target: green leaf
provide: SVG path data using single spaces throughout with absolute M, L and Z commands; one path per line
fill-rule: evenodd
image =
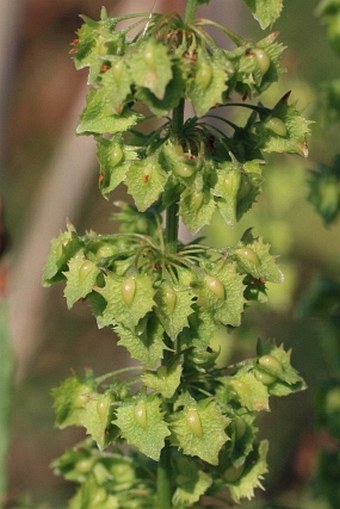
M 213 317 L 216 323 L 220 322 L 225 325 L 239 326 L 241 321 L 241 315 L 243 311 L 245 300 L 243 295 L 244 289 L 243 280 L 243 276 L 237 273 L 236 264 L 232 263 L 225 263 L 223 267 L 217 272 L 210 271 L 205 278 L 202 286 L 199 290 L 200 306 L 204 309 L 208 310 Z M 219 288 L 219 293 L 216 289 Z
M 63 271 L 67 270 L 67 262 L 83 247 L 83 243 L 79 238 L 73 226 L 69 223 L 67 231 L 61 233 L 57 238 L 52 240 L 51 245 L 51 249 L 49 253 L 43 273 L 43 286 L 49 286 L 58 281 L 65 278 Z
M 164 96 L 161 100 L 153 94 L 148 88 L 140 88 L 136 90 L 135 97 L 140 101 L 148 106 L 152 113 L 159 117 L 164 117 L 173 109 L 178 106 L 179 102 L 185 95 L 185 84 L 180 67 L 175 64 L 172 68 L 173 77 L 167 85 L 165 91 Z
M 160 195 L 164 191 L 164 187 L 167 180 L 167 176 L 158 161 L 158 155 L 152 155 L 144 159 L 131 163 L 127 174 L 126 183 L 129 193 L 133 198 L 138 209 L 143 212 L 159 199 Z
M 87 17 L 83 16 L 84 23 L 77 32 L 77 38 L 73 43 L 73 47 L 70 52 L 77 70 L 87 67 L 90 67 L 88 83 L 91 84 L 95 83 L 106 59 L 122 52 L 125 42 L 123 33 L 119 32 L 114 32 L 115 25 L 110 18 L 103 19 L 98 22 Z
M 98 485 L 94 478 L 90 477 L 80 488 L 75 495 L 71 500 L 69 505 L 69 509 L 119 509 L 120 506 L 118 497 L 115 495 L 109 494 L 104 487 Z
M 177 361 L 168 366 L 163 365 L 158 368 L 156 372 L 145 372 L 141 378 L 145 386 L 155 391 L 160 393 L 164 398 L 169 399 L 174 395 L 180 383 L 181 379 L 182 370 L 182 366 L 179 361 Z
M 105 196 L 112 191 L 124 180 L 129 167 L 129 161 L 137 159 L 137 152 L 131 147 L 124 145 L 122 137 L 119 135 L 115 135 L 112 139 L 100 138 L 97 143 L 97 154 L 100 165 L 100 171 L 99 186 L 102 193 Z
M 228 482 L 228 488 L 232 497 L 235 502 L 239 502 L 241 498 L 246 498 L 249 500 L 254 497 L 254 491 L 257 487 L 263 489 L 262 482 L 263 477 L 268 471 L 266 459 L 268 448 L 268 442 L 264 439 L 256 448 L 253 454 L 251 456 L 251 460 L 248 464 L 246 463 L 244 470 L 240 478 L 232 482 Z
M 184 283 L 174 286 L 166 282 L 163 282 L 158 291 L 155 298 L 156 302 L 156 306 L 155 311 L 166 332 L 172 340 L 175 340 L 178 335 L 184 328 L 188 326 L 188 317 L 193 313 L 192 306 L 194 294 L 188 284 Z M 178 271 L 180 276 L 181 271 Z
M 306 384 L 295 368 L 291 364 L 291 350 L 285 351 L 285 350 L 283 345 L 277 346 L 272 343 L 267 343 L 259 341 L 257 349 L 260 355 L 269 355 L 275 358 L 281 366 L 281 369 L 279 373 L 273 372 L 272 374 L 269 368 L 267 368 L 268 374 L 275 376 L 275 382 L 269 385 L 268 388 L 270 394 L 279 397 L 285 396 L 294 392 L 303 390 L 306 388 Z
M 226 66 L 226 61 L 222 51 L 215 48 L 211 57 L 205 50 L 198 48 L 197 53 L 197 59 L 195 63 L 195 73 L 188 85 L 188 96 L 191 101 L 197 116 L 201 116 L 208 112 L 213 107 L 218 104 L 223 102 L 223 93 L 227 87 L 226 83 L 229 77 Z
M 100 294 L 108 303 L 99 320 L 101 327 L 113 325 L 121 323 L 126 327 L 133 329 L 138 323 L 154 306 L 154 296 L 155 292 L 151 278 L 147 275 L 138 274 L 128 278 L 119 277 L 112 273 L 108 273 L 105 277 L 105 287 L 96 287 L 96 292 Z M 132 279 L 134 282 L 134 292 L 131 303 L 126 301 L 126 285 L 131 283 Z
M 131 87 L 133 83 L 133 75 L 130 74 L 129 68 L 124 57 L 115 57 L 110 59 L 110 64 L 108 69 L 102 73 L 99 89 L 106 104 L 113 108 L 115 113 L 120 114 L 131 91 Z
M 177 487 L 174 493 L 172 501 L 175 507 L 181 507 L 194 504 L 194 503 L 199 501 L 200 497 L 204 494 L 211 485 L 213 481 L 210 475 L 205 472 L 197 465 L 195 461 L 186 457 L 180 456 L 176 458 L 175 468 L 176 474 L 176 485 Z
M 231 226 L 235 225 L 237 221 L 237 198 L 241 183 L 241 172 L 238 164 L 233 162 L 225 162 L 223 167 L 217 169 L 217 182 L 213 189 L 213 194 L 217 199 L 217 206 L 220 213 L 226 223 Z
M 127 440 L 128 444 L 137 447 L 139 451 L 152 459 L 158 461 L 160 457 L 160 453 L 164 445 L 166 437 L 170 435 L 167 425 L 164 420 L 161 408 L 162 400 L 155 396 L 142 396 L 132 403 L 127 403 L 118 408 L 115 423 L 120 429 L 123 437 Z
M 237 220 L 240 220 L 244 213 L 248 211 L 251 207 L 255 201 L 258 194 L 259 194 L 263 180 L 262 174 L 262 170 L 263 162 L 256 159 L 248 162 L 242 165 L 242 170 L 241 181 L 239 191 L 237 198 Z
M 56 415 L 56 425 L 62 429 L 71 425 L 82 426 L 83 424 L 83 410 L 88 402 L 96 393 L 96 388 L 93 380 L 84 381 L 75 375 L 66 379 L 59 387 L 52 390 L 52 394 L 54 401 L 54 407 Z
M 269 396 L 267 387 L 257 380 L 255 376 L 251 373 L 243 372 L 239 372 L 238 374 L 232 377 L 228 377 L 227 384 L 234 392 L 242 407 L 246 407 L 249 411 L 269 411 Z
M 82 416 L 82 425 L 86 428 L 87 432 L 97 444 L 100 449 L 103 449 L 107 444 L 107 437 L 106 432 L 109 422 L 109 418 L 111 414 L 111 398 L 109 394 L 97 394 L 93 397 L 89 398 L 83 409 Z
M 140 323 L 134 331 L 121 325 L 117 325 L 114 330 L 119 336 L 118 344 L 125 347 L 133 358 L 138 360 L 144 364 L 151 367 L 155 365 L 163 356 L 163 351 L 165 347 L 163 335 L 164 335 L 164 330 L 158 320 L 153 315 L 149 316 L 147 315 Z
M 266 29 L 270 25 L 274 23 L 279 17 L 281 13 L 283 6 L 283 0 L 244 0 L 245 2 L 252 11 L 255 18 L 259 23 L 262 29 Z
M 207 462 L 214 465 L 218 465 L 218 454 L 222 446 L 228 439 L 225 429 L 230 421 L 220 411 L 216 403 L 207 398 L 198 402 L 194 401 L 182 410 L 174 414 L 171 424 L 171 429 L 172 433 L 171 438 L 172 444 L 178 446 L 186 455 L 197 456 Z
M 310 126 L 312 122 L 302 117 L 295 107 L 287 103 L 289 93 L 286 94 L 277 104 L 273 109 L 271 114 L 255 125 L 256 131 L 259 137 L 259 144 L 262 150 L 267 153 L 291 153 L 300 155 L 304 157 L 308 157 L 308 150 L 307 139 L 310 133 Z
M 64 295 L 67 301 L 67 305 L 69 309 L 80 299 L 84 298 L 91 292 L 96 283 L 97 278 L 101 271 L 94 262 L 86 258 L 83 252 L 79 251 L 74 257 L 72 257 L 68 263 L 68 271 L 64 272 L 66 279 L 66 285 L 64 291 Z
M 154 40 L 150 40 L 142 43 L 131 57 L 129 61 L 130 68 L 136 85 L 148 89 L 160 100 L 164 98 L 166 88 L 172 77 L 172 63 L 166 47 Z
M 117 114 L 112 104 L 112 100 L 110 91 L 103 88 L 91 88 L 87 96 L 87 104 L 81 115 L 79 124 L 76 130 L 77 134 L 102 134 L 109 133 L 113 134 L 126 131 L 136 124 L 142 118 L 141 114 L 127 110 L 120 114 Z
M 204 226 L 210 223 L 213 214 L 216 206 L 216 204 L 209 190 L 199 189 L 194 185 L 187 188 L 181 195 L 179 213 L 182 217 L 185 224 L 192 233 L 197 233 Z
M 258 238 L 247 244 L 240 243 L 240 247 L 236 248 L 235 252 L 235 256 L 238 262 L 239 267 L 241 271 L 251 275 L 256 279 L 262 278 L 266 281 L 269 281 L 275 283 L 283 283 L 284 277 L 276 262 L 275 257 L 270 254 L 270 244 L 264 244 L 262 238 Z

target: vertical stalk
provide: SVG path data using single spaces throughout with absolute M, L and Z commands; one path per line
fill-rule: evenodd
M 157 496 L 156 509 L 172 509 L 172 490 L 170 457 L 170 448 L 167 443 L 161 452 L 157 473 Z M 166 209 L 166 226 L 165 237 L 167 250 L 171 253 L 176 253 L 178 240 L 178 228 L 179 224 L 178 213 L 179 208 L 178 199 Z M 178 137 L 182 134 L 184 122 L 184 112 L 185 102 L 182 98 L 178 106 L 173 110 L 172 123 L 172 135 Z M 186 8 L 184 18 L 185 23 L 189 23 L 194 19 L 197 6 L 199 0 L 187 0 Z
M 184 18 L 185 23 L 189 23 L 192 22 L 195 16 L 196 8 L 197 8 L 198 0 L 187 0 L 186 8 Z
M 168 444 L 166 444 L 162 451 L 158 467 L 157 474 L 157 502 L 156 509 L 172 509 L 172 504 L 171 500 L 172 498 L 172 490 L 170 474 L 171 473 L 170 460 L 170 448 Z
M 179 222 L 178 217 L 178 210 L 179 208 L 177 200 L 168 207 L 166 214 L 166 228 L 165 235 L 167 252 L 174 253 L 177 251 L 178 233 Z M 185 102 L 182 98 L 178 106 L 178 107 L 173 110 L 172 123 L 172 132 L 173 136 L 180 136 L 182 132 L 183 128 L 184 120 L 184 110 Z

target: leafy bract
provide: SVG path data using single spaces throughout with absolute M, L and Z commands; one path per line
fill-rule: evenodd
M 112 103 L 111 92 L 103 88 L 92 88 L 87 95 L 87 104 L 80 117 L 80 121 L 76 131 L 79 134 L 102 134 L 109 133 L 113 134 L 126 131 L 138 123 L 142 115 L 129 110 L 117 114 Z
M 195 111 L 198 116 L 202 116 L 210 109 L 223 101 L 222 96 L 227 87 L 226 84 L 228 77 L 227 62 L 223 56 L 223 52 L 218 50 L 214 51 L 212 58 L 205 50 L 199 49 L 197 52 L 197 59 L 195 63 L 195 73 L 192 77 L 188 87 L 188 96 L 191 101 Z
M 258 342 L 257 350 L 260 355 L 269 355 L 275 358 L 279 362 L 281 369 L 279 373 L 273 373 L 276 378 L 275 382 L 268 387 L 270 394 L 279 397 L 285 396 L 297 391 L 305 390 L 306 384 L 295 368 L 291 364 L 291 350 L 286 351 L 283 345 L 277 346 L 273 343 Z M 273 374 L 267 368 L 269 375 Z
M 130 164 L 126 180 L 129 193 L 133 198 L 137 207 L 140 211 L 144 211 L 159 199 L 160 194 L 164 191 L 164 186 L 167 180 L 167 176 L 158 161 L 157 155 L 153 155 L 144 159 L 136 161 Z
M 55 239 L 51 242 L 51 247 L 43 273 L 43 282 L 44 286 L 48 286 L 61 279 L 65 278 L 63 271 L 67 270 L 67 262 L 82 248 L 83 244 L 79 238 L 73 226 L 69 224 L 67 231 L 63 232 Z
M 183 328 L 188 326 L 188 317 L 193 312 L 192 308 L 193 294 L 192 290 L 181 276 L 184 271 L 178 271 L 179 277 L 179 284 L 175 286 L 165 282 L 160 286 L 155 298 L 157 304 L 155 310 L 155 311 L 167 334 L 174 340 L 183 329 Z
M 283 0 L 244 0 L 245 2 L 252 11 L 255 18 L 259 23 L 262 29 L 264 29 L 275 22 L 279 17 L 281 13 L 283 6 Z
M 204 399 L 197 403 L 194 401 L 185 406 L 182 410 L 174 414 L 171 424 L 171 442 L 182 450 L 184 454 L 192 456 L 197 456 L 202 459 L 213 465 L 218 465 L 218 454 L 222 446 L 228 439 L 225 429 L 229 422 L 228 418 L 221 413 L 216 403 L 208 399 Z
M 226 263 L 216 272 L 211 271 L 205 278 L 204 284 L 199 290 L 199 303 L 202 308 L 208 310 L 215 322 L 219 322 L 225 325 L 239 326 L 245 302 L 243 294 L 244 288 L 243 281 L 243 277 L 237 273 L 236 264 L 232 263 Z M 219 296 L 214 289 L 218 285 L 222 292 Z
M 213 197 L 209 191 L 200 190 L 193 187 L 188 187 L 181 195 L 179 212 L 182 217 L 185 224 L 192 233 L 196 233 L 204 226 L 210 223 L 213 214 L 216 206 L 216 204 Z
M 77 376 L 73 376 L 68 378 L 57 388 L 52 391 L 54 402 L 54 407 L 56 415 L 56 425 L 61 429 L 71 425 L 82 425 L 83 410 L 89 399 L 95 394 L 96 390 L 93 380 L 83 381 Z
M 293 105 L 288 105 L 288 100 L 289 94 L 286 94 L 276 105 L 272 110 L 269 116 L 264 117 L 261 122 L 256 124 L 256 130 L 259 137 L 259 144 L 262 150 L 267 153 L 288 153 L 297 154 L 307 158 L 308 154 L 307 138 L 310 133 L 310 125 L 312 122 L 304 118 Z
M 172 77 L 172 64 L 167 48 L 160 43 L 149 40 L 140 44 L 136 52 L 132 54 L 129 63 L 136 85 L 148 89 L 159 99 L 163 99 L 167 85 L 170 81 Z
M 176 483 L 177 487 L 174 493 L 172 501 L 175 507 L 183 507 L 183 505 L 191 504 L 190 506 L 196 502 L 198 502 L 200 498 L 212 484 L 213 480 L 209 474 L 200 469 L 199 465 L 192 459 L 182 456 L 176 458 L 175 468 L 176 470 Z
M 251 411 L 269 411 L 269 396 L 267 387 L 257 380 L 255 376 L 251 373 L 243 372 L 241 371 L 236 375 L 227 379 L 227 384 L 236 394 L 236 396 L 241 406 L 246 408 Z
M 155 292 L 152 280 L 148 275 L 142 274 L 137 274 L 129 278 L 125 278 L 119 277 L 112 273 L 108 273 L 105 277 L 105 286 L 95 288 L 96 292 L 98 293 L 106 300 L 107 304 L 99 320 L 102 326 L 108 326 L 120 323 L 129 328 L 134 328 L 138 323 L 154 306 L 154 296 Z M 124 298 L 126 291 L 126 284 L 131 285 L 132 280 L 134 284 L 134 293 L 131 303 Z
M 261 482 L 264 475 L 268 470 L 266 459 L 268 448 L 268 442 L 264 439 L 256 448 L 253 454 L 251 454 L 251 461 L 249 465 L 246 463 L 244 470 L 240 478 L 232 482 L 228 482 L 228 488 L 232 497 L 235 502 L 239 502 L 240 498 L 247 498 L 249 501 L 254 495 L 254 489 L 259 488 L 264 489 Z
M 161 399 L 155 396 L 147 396 L 137 399 L 131 403 L 127 403 L 118 408 L 115 423 L 120 428 L 122 436 L 126 439 L 129 444 L 138 448 L 140 452 L 155 460 L 159 460 L 161 450 L 164 446 L 165 438 L 170 435 L 168 427 L 164 420 L 163 413 L 160 408 L 161 404 Z
M 129 352 L 132 358 L 136 359 L 148 366 L 153 367 L 163 356 L 163 351 L 165 347 L 164 340 L 164 330 L 159 321 L 152 316 L 147 315 L 136 328 L 137 329 L 132 330 L 119 324 L 114 329 L 119 337 L 118 344 L 124 346 Z
M 239 267 L 241 271 L 251 275 L 256 279 L 262 278 L 266 281 L 269 281 L 275 283 L 283 283 L 284 277 L 276 262 L 275 257 L 270 254 L 270 245 L 264 243 L 262 238 L 258 238 L 247 244 L 240 243 L 240 247 L 235 249 L 235 256 L 238 262 Z
M 180 383 L 182 371 L 183 369 L 181 364 L 178 361 L 167 367 L 164 365 L 159 367 L 156 372 L 152 372 L 148 371 L 143 374 L 141 378 L 145 386 L 150 388 L 159 393 L 165 398 L 171 398 L 175 393 Z
M 64 292 L 66 299 L 69 310 L 79 299 L 84 298 L 92 291 L 96 283 L 97 278 L 100 273 L 100 270 L 94 262 L 87 259 L 81 251 L 79 251 L 76 256 L 72 257 L 68 264 L 68 270 L 64 274 L 66 278 L 66 284 Z
M 138 159 L 136 151 L 132 148 L 125 146 L 120 135 L 117 135 L 110 139 L 102 138 L 98 139 L 97 148 L 98 146 L 97 153 L 100 165 L 100 169 L 99 186 L 104 196 L 105 196 L 112 191 L 124 180 L 129 167 L 129 161 Z
M 76 494 L 71 500 L 69 505 L 69 509 L 119 509 L 119 501 L 118 496 L 107 493 L 105 489 L 99 485 L 93 477 L 91 477 L 82 485 Z

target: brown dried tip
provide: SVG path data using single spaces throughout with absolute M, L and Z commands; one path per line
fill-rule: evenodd
M 307 158 L 309 154 L 309 150 L 307 142 L 306 141 L 303 143 L 302 152 L 303 157 Z
M 269 40 L 270 38 L 270 42 L 274 42 L 278 37 L 280 34 L 280 32 L 279 31 L 275 31 L 271 33 L 268 37 Z
M 282 102 L 288 102 L 288 100 L 291 94 L 291 90 L 289 91 L 285 94 L 284 95 L 281 99 Z

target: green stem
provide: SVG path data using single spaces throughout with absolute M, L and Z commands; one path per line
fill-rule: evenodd
M 167 443 L 161 452 L 160 460 L 158 465 L 157 476 L 157 504 L 156 509 L 172 509 L 172 504 L 171 500 L 172 496 L 172 490 L 170 478 L 171 467 L 170 462 L 170 449 Z
M 169 206 L 166 212 L 166 248 L 169 253 L 177 253 L 178 235 L 178 230 L 179 224 L 178 211 L 179 209 L 178 202 L 175 202 Z
M 177 200 L 169 206 L 166 211 L 166 227 L 165 236 L 166 248 L 169 253 L 177 253 L 179 218 L 178 217 L 179 204 Z M 179 104 L 173 111 L 172 120 L 172 135 L 179 138 L 182 133 L 184 122 L 184 112 L 185 102 L 182 98 Z
M 184 18 L 184 22 L 187 24 L 191 23 L 194 20 L 198 2 L 198 0 L 187 0 L 187 3 Z

